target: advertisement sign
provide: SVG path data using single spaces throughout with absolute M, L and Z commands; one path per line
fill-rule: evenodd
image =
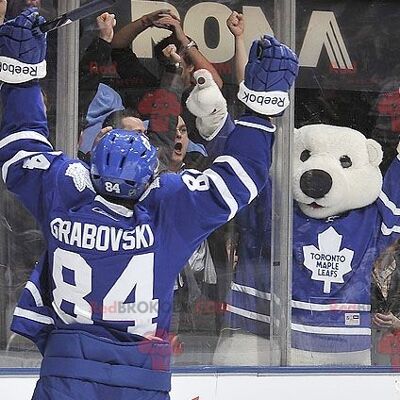
M 393 43 L 398 42 L 396 11 L 398 6 L 395 1 L 368 2 L 368 6 L 361 0 L 355 0 L 351 2 L 298 0 L 296 7 L 296 51 L 299 55 L 301 68 L 296 87 L 375 91 L 380 88 L 383 80 L 395 79 L 397 67 L 397 51 L 393 50 Z M 119 3 L 115 10 L 119 20 L 119 27 L 146 14 L 159 9 L 171 9 L 181 19 L 185 33 L 196 41 L 203 54 L 212 62 L 216 64 L 225 81 L 230 79 L 232 70 L 231 62 L 234 55 L 234 38 L 226 26 L 226 20 L 232 10 L 243 12 L 246 21 L 245 41 L 248 48 L 253 39 L 265 33 L 272 34 L 274 25 L 274 1 L 230 1 L 210 2 L 188 1 L 144 1 L 133 0 Z M 148 29 L 133 41 L 133 48 L 138 57 L 148 59 L 153 57 L 152 45 L 170 34 L 169 30 L 159 29 Z

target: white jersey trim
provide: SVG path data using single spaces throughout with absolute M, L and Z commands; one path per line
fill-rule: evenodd
M 231 156 L 220 156 L 215 159 L 213 163 L 220 163 L 225 162 L 229 164 L 242 183 L 247 188 L 250 193 L 250 198 L 248 202 L 249 203 L 258 195 L 258 191 L 257 187 L 254 182 L 245 170 L 238 160 Z
M 28 310 L 20 308 L 21 307 L 16 307 L 14 311 L 14 316 L 21 317 L 38 322 L 44 324 L 50 325 L 54 325 L 55 324 L 54 320 L 50 317 Z
M 260 298 L 265 299 L 270 301 L 271 299 L 271 294 L 267 292 L 264 292 L 248 286 L 238 284 L 234 282 L 231 282 L 231 289 L 235 291 L 251 295 Z
M 101 196 L 97 195 L 94 200 L 99 202 L 101 203 L 114 212 L 122 216 L 127 217 L 129 218 L 133 216 L 133 210 L 128 209 L 128 208 L 108 201 Z
M 292 330 L 300 332 L 315 334 L 334 335 L 360 335 L 371 336 L 371 328 L 340 327 L 335 327 L 313 326 L 308 325 L 296 324 L 292 323 L 291 326 Z
M 247 127 L 259 129 L 267 132 L 274 133 L 276 130 L 276 126 L 272 125 L 272 127 L 265 126 L 260 124 L 253 123 L 239 120 L 239 121 L 236 122 L 237 125 L 241 125 Z
M 400 216 L 400 209 L 396 207 L 396 204 L 391 201 L 386 194 L 382 191 L 381 191 L 379 195 L 379 198 L 387 208 L 391 211 L 393 215 Z
M 37 307 L 43 307 L 44 304 L 43 303 L 42 297 L 38 289 L 34 284 L 33 282 L 29 281 L 26 284 L 25 289 L 27 289 L 31 294 L 35 301 Z
M 366 304 L 346 303 L 319 304 L 315 303 L 310 303 L 292 300 L 291 304 L 293 308 L 311 311 L 371 311 L 371 305 Z
M 25 158 L 27 158 L 35 155 L 44 154 L 57 155 L 61 155 L 62 153 L 61 151 L 53 152 L 29 152 L 22 150 L 17 153 L 11 159 L 4 163 L 3 167 L 2 168 L 2 177 L 4 182 L 6 182 L 8 174 L 8 171 L 11 165 Z
M 13 142 L 20 140 L 35 140 L 44 143 L 48 145 L 52 148 L 52 146 L 50 142 L 41 134 L 37 132 L 31 131 L 22 131 L 10 135 L 1 140 L 0 141 L 0 149 L 4 147 Z
M 388 227 L 382 222 L 381 227 L 381 231 L 383 235 L 387 236 L 393 233 L 400 233 L 400 226 L 394 225 L 394 226 L 390 228 Z
M 238 210 L 238 204 L 233 196 L 230 191 L 225 182 L 220 175 L 211 169 L 207 169 L 203 174 L 212 180 L 214 183 L 221 196 L 230 209 L 230 213 L 228 217 L 228 221 L 232 219 L 236 214 Z
M 226 310 L 234 314 L 236 314 L 253 320 L 260 321 L 266 323 L 270 323 L 270 316 L 250 311 L 233 306 L 229 304 L 226 304 Z

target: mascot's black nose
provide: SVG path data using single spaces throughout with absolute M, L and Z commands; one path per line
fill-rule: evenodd
M 307 171 L 301 176 L 300 181 L 300 187 L 303 192 L 308 196 L 312 198 L 317 199 L 324 197 L 330 190 L 332 186 L 332 179 L 330 175 L 326 172 L 322 170 L 315 169 Z

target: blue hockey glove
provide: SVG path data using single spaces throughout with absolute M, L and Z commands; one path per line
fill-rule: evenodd
M 24 11 L 14 19 L 7 22 L 0 26 L 0 81 L 16 84 L 26 82 L 35 79 L 43 78 L 46 74 L 46 35 L 40 32 L 35 26 L 44 22 L 44 18 L 39 15 L 37 9 L 32 7 Z
M 289 97 L 288 93 L 295 80 L 298 73 L 298 60 L 296 54 L 289 48 L 273 37 L 266 35 L 261 39 L 254 41 L 250 50 L 248 62 L 245 71 L 245 80 L 241 83 L 239 88 L 238 97 L 247 107 L 260 114 L 271 116 L 282 114 L 289 104 Z

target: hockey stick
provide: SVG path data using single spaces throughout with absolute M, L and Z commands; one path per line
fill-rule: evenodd
M 38 28 L 42 33 L 47 32 L 56 29 L 94 14 L 99 13 L 105 9 L 113 6 L 116 2 L 116 0 L 94 0 L 74 10 L 67 12 L 53 20 L 44 23 L 38 26 Z

